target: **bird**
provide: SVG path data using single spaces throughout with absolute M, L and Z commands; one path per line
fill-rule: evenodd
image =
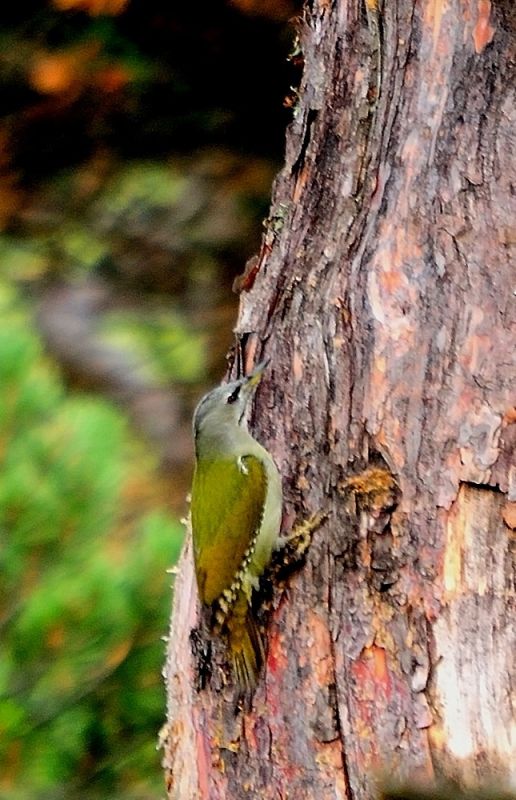
M 213 389 L 200 400 L 193 415 L 193 430 L 195 449 L 195 464 L 191 495 L 191 523 L 195 569 L 199 598 L 204 606 L 213 608 L 214 632 L 224 636 L 235 681 L 241 690 L 253 690 L 265 658 L 263 641 L 251 608 L 253 592 L 259 588 L 259 579 L 270 562 L 275 548 L 279 546 L 282 515 L 282 483 L 280 474 L 271 455 L 248 431 L 247 413 L 268 361 L 262 361 L 246 376 Z

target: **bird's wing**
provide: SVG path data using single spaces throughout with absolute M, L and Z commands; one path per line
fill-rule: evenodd
M 192 489 L 191 513 L 195 562 L 200 599 L 208 605 L 221 596 L 225 589 L 230 589 L 241 566 L 248 548 L 252 547 L 260 529 L 267 489 L 267 473 L 261 460 L 251 454 L 232 460 L 203 461 L 196 466 Z

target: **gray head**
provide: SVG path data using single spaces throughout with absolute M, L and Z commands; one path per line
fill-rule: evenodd
M 238 380 L 219 386 L 204 396 L 198 404 L 193 417 L 193 428 L 196 441 L 203 436 L 217 436 L 217 433 L 237 425 L 241 425 L 247 408 L 254 394 L 256 388 L 261 378 L 263 371 L 268 364 L 268 360 L 262 362 L 247 376 Z

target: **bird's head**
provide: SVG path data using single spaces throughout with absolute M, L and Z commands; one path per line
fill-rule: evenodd
M 247 376 L 215 388 L 203 397 L 195 410 L 193 420 L 193 429 L 196 442 L 203 436 L 214 437 L 219 432 L 224 434 L 233 427 L 241 425 L 244 419 L 245 413 L 254 394 L 256 388 L 268 363 L 268 359 L 257 365 L 253 371 Z

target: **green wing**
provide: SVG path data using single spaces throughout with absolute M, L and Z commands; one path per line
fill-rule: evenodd
M 236 575 L 242 564 L 246 551 L 259 531 L 266 497 L 267 479 L 265 468 L 259 459 L 250 454 L 237 460 L 204 461 L 196 465 L 192 490 L 191 511 L 195 565 L 200 597 L 204 603 L 210 604 L 221 595 L 224 590 L 230 588 Z

